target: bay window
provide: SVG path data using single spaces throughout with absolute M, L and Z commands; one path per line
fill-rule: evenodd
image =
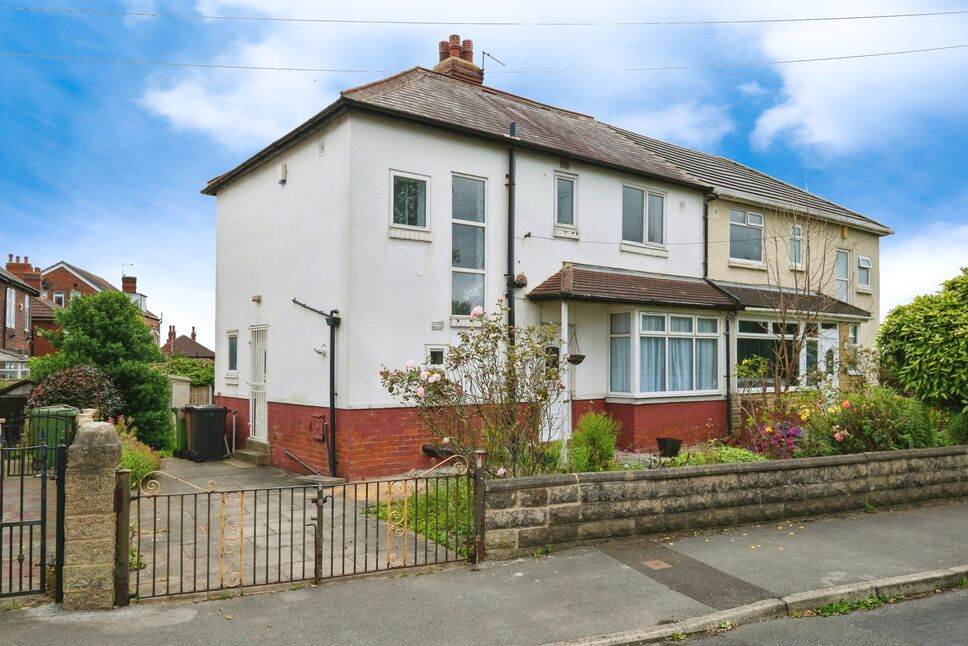
M 617 393 L 630 393 L 631 345 L 631 313 L 617 313 L 610 315 L 609 362 L 610 369 L 609 373 L 609 391 Z
M 640 314 L 639 349 L 639 391 L 646 394 L 665 393 L 680 393 L 714 391 L 718 389 L 719 365 L 719 323 L 717 318 L 645 312 Z

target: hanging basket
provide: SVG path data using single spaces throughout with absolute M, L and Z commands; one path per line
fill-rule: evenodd
M 567 359 L 568 363 L 574 365 L 578 365 L 582 363 L 585 358 L 585 354 L 570 354 Z

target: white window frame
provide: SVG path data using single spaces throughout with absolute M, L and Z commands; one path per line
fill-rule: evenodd
M 6 287 L 5 296 L 5 326 L 9 329 L 15 329 L 16 325 L 16 291 L 11 287 Z
M 63 307 L 65 303 L 65 294 L 63 290 L 53 290 L 53 296 L 52 301 L 57 305 Z M 58 302 L 58 297 L 59 299 L 60 302 Z
M 663 398 L 722 394 L 724 387 L 722 373 L 723 364 L 722 317 L 716 313 L 672 312 L 665 310 L 641 309 L 635 312 L 636 318 L 633 337 L 637 340 L 643 337 L 665 338 L 665 374 L 664 381 L 665 389 L 661 391 L 643 391 L 641 381 L 641 342 L 635 344 L 632 366 L 635 377 L 634 384 L 635 396 L 639 398 Z M 693 388 L 689 390 L 670 390 L 669 364 L 670 360 L 669 340 L 674 338 L 687 338 L 692 340 L 692 380 Z M 698 382 L 696 340 L 711 339 L 716 340 L 716 356 L 717 386 L 713 389 L 696 389 Z M 647 331 L 642 327 L 642 316 L 659 316 L 664 318 L 664 331 Z M 691 319 L 691 332 L 672 331 L 672 318 Z M 699 332 L 699 318 L 716 321 L 716 329 L 712 332 Z
M 857 288 L 860 290 L 868 291 L 872 289 L 872 279 L 873 267 L 872 260 L 869 256 L 857 255 Z M 867 276 L 867 282 L 862 284 L 861 280 L 862 270 L 866 270 Z
M 553 184 L 552 188 L 554 219 L 554 226 L 556 230 L 561 230 L 573 232 L 577 232 L 579 220 L 578 205 L 578 194 L 579 188 L 578 175 L 570 173 L 555 171 L 553 175 Z M 563 223 L 559 222 L 558 206 L 558 183 L 559 179 L 571 181 L 573 186 L 572 195 L 572 223 Z
M 426 354 L 425 362 L 427 366 L 435 366 L 442 367 L 446 359 L 446 354 L 450 348 L 446 345 L 436 344 L 429 344 L 425 346 L 425 356 Z M 442 361 L 438 364 L 431 363 L 431 354 L 438 351 L 442 353 Z
M 622 182 L 622 212 L 624 218 L 624 188 L 640 191 L 643 195 L 643 205 L 641 214 L 643 237 L 643 241 L 627 240 L 622 235 L 622 243 L 656 249 L 666 249 L 667 231 L 665 214 L 668 201 L 668 196 L 667 192 L 628 182 Z M 652 230 L 649 215 L 650 196 L 661 197 L 663 202 L 663 210 L 661 217 L 662 241 L 658 242 L 650 241 Z
M 772 329 L 774 325 L 779 325 L 780 321 L 775 317 L 749 315 L 738 317 L 735 322 L 735 328 L 733 334 L 733 362 L 735 387 L 742 388 L 735 373 L 735 368 L 739 363 L 739 339 L 765 339 L 778 340 L 780 335 Z M 789 390 L 795 390 L 804 383 L 809 376 L 807 366 L 807 345 L 811 340 L 820 342 L 821 330 L 828 329 L 824 326 L 832 325 L 836 327 L 838 323 L 827 321 L 820 323 L 799 323 L 791 322 L 786 325 L 797 325 L 797 337 L 799 337 L 802 331 L 801 325 L 816 325 L 818 329 L 815 334 L 807 336 L 798 358 L 798 378 L 797 383 L 790 385 Z M 766 324 L 768 330 L 761 333 L 747 332 L 740 332 L 740 322 L 750 322 L 762 324 Z M 774 388 L 771 381 L 767 388 L 768 392 L 773 392 Z M 818 362 L 821 360 L 818 347 Z M 787 339 L 793 338 L 787 335 Z
M 451 258 L 453 251 L 453 225 L 456 224 L 479 227 L 484 231 L 484 266 L 481 270 L 455 267 L 451 261 L 450 316 L 455 319 L 467 319 L 469 315 L 453 314 L 453 273 L 461 273 L 479 275 L 484 277 L 484 287 L 482 295 L 482 307 L 487 301 L 487 287 L 486 272 L 488 264 L 487 225 L 489 217 L 488 178 L 461 173 L 453 172 L 451 177 L 459 177 L 482 182 L 484 186 L 484 222 L 477 222 L 453 218 L 453 203 L 451 203 Z
M 748 211 L 730 207 L 727 215 L 728 219 L 729 233 L 728 247 L 729 261 L 733 263 L 760 266 L 764 265 L 765 242 L 764 238 L 765 222 L 765 216 L 761 213 L 753 211 Z M 760 260 L 732 257 L 732 240 L 731 231 L 733 225 L 749 228 L 758 229 L 760 233 Z M 731 217 L 733 212 L 744 214 L 744 223 L 733 222 Z M 750 215 L 760 217 L 760 224 L 750 224 Z
M 623 310 L 609 311 L 607 317 L 608 342 L 607 351 L 606 391 L 609 396 L 628 398 L 634 396 L 636 389 L 637 379 L 635 372 L 637 360 L 637 351 L 633 343 L 636 336 L 636 324 L 634 320 L 637 314 L 634 310 Z M 611 342 L 612 338 L 624 338 L 628 340 L 629 348 L 629 373 L 627 377 L 629 386 L 629 391 L 613 391 L 611 380 Z M 621 334 L 611 333 L 611 319 L 612 315 L 627 315 L 629 319 L 629 332 Z
M 835 297 L 839 299 L 841 294 L 840 285 L 842 282 L 843 286 L 844 302 L 850 303 L 851 283 L 851 254 L 849 250 L 843 249 L 836 249 L 834 263 L 834 275 L 833 273 L 835 292 Z M 845 254 L 847 259 L 845 264 L 847 275 L 842 278 L 837 276 L 837 262 L 840 254 Z
M 388 214 L 389 226 L 391 230 L 396 230 L 427 233 L 431 232 L 432 190 L 431 176 L 400 170 L 390 169 L 389 178 L 389 201 Z M 426 187 L 425 196 L 425 226 L 409 225 L 394 222 L 394 198 L 395 194 L 394 187 L 396 177 L 419 181 L 423 181 Z
M 791 268 L 795 270 L 804 270 L 803 258 L 804 254 L 803 226 L 799 224 L 792 224 L 790 234 L 790 247 L 789 252 Z M 797 243 L 797 250 L 796 259 L 794 256 L 794 243 Z
M 30 298 L 29 294 L 24 294 L 24 331 L 30 333 Z
M 239 346 L 239 329 L 226 330 L 226 369 L 225 376 L 226 380 L 238 381 Z M 235 337 L 236 343 L 236 365 L 235 369 L 231 369 L 230 358 L 231 339 Z

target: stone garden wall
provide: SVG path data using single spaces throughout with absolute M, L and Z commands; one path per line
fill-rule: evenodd
M 559 546 L 600 539 L 718 527 L 848 511 L 938 499 L 968 496 L 968 446 L 958 446 L 740 464 L 546 476 L 487 481 L 485 531 L 487 556 L 494 558 L 510 557 L 547 546 Z

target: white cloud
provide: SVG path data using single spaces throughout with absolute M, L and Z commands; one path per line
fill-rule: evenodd
M 961 267 L 968 267 L 968 224 L 937 221 L 922 228 L 920 233 L 888 237 L 882 241 L 880 256 L 880 283 L 881 297 L 880 306 L 882 319 L 893 307 L 910 302 L 915 296 L 936 292 L 944 281 L 957 276 Z
M 723 137 L 735 130 L 735 125 L 724 108 L 712 105 L 705 105 L 695 101 L 687 101 L 651 111 L 641 112 L 621 118 L 618 124 L 630 130 L 685 146 L 709 150 L 715 147 Z
M 759 83 L 755 81 L 751 81 L 740 85 L 737 89 L 745 95 L 753 97 L 759 97 L 767 94 L 767 90 Z
M 783 65 L 775 68 L 782 82 L 781 101 L 761 114 L 751 138 L 755 145 L 764 149 L 780 138 L 789 138 L 795 145 L 830 154 L 847 154 L 872 147 L 889 146 L 920 136 L 928 119 L 968 116 L 962 79 L 968 78 L 968 59 L 962 50 L 850 60 Z M 847 55 L 917 49 L 965 43 L 963 17 L 938 17 L 797 24 L 772 24 L 756 31 L 763 59 L 778 60 Z M 841 2 L 826 1 L 810 3 L 810 15 L 825 15 L 904 12 L 913 10 L 909 3 L 874 1 L 854 2 L 847 7 Z M 949 3 L 927 1 L 916 6 L 921 11 L 944 10 Z M 804 5 L 797 3 L 794 12 L 803 12 Z

